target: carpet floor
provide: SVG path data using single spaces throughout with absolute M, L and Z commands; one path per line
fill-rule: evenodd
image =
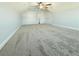
M 2 49 L 1 51 L 0 49 L 0 56 L 78 56 L 79 54 L 79 31 L 77 31 L 69 29 L 59 27 L 48 25 L 43 24 L 41 25 L 32 25 L 22 26 L 15 34 Z

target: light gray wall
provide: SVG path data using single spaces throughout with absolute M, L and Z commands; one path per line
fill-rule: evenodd
M 62 26 L 63 27 L 64 26 L 68 28 L 71 28 L 79 30 L 79 8 L 74 8 L 72 9 L 65 10 L 63 11 L 55 12 L 51 12 L 52 14 L 50 15 L 53 15 L 48 19 L 50 19 L 50 20 L 47 21 L 47 23 L 54 25 Z M 52 18 L 51 20 L 50 18 Z
M 30 24 L 38 24 L 38 21 L 36 16 L 36 12 L 32 11 L 29 11 L 23 14 L 23 25 Z
M 8 36 L 12 34 L 12 32 L 14 32 L 15 31 L 17 27 L 21 26 L 21 20 L 18 13 L 13 10 L 6 7 L 1 7 L 0 5 L 0 44 L 5 40 L 6 40 Z
M 27 10 L 22 14 L 23 18 L 23 22 L 22 20 L 23 25 L 32 24 L 39 24 L 39 19 L 40 21 L 41 24 L 45 23 L 46 19 L 46 17 L 44 13 L 46 12 L 43 10 L 39 10 L 39 8 L 35 7 L 31 7 L 31 8 Z
M 23 24 L 38 24 L 40 18 L 41 25 L 42 23 L 51 24 L 53 25 L 63 26 L 68 28 L 78 29 L 79 30 L 79 8 L 75 6 L 73 3 L 72 5 L 74 5 L 74 7 L 73 6 L 71 6 L 71 4 L 70 5 L 65 5 L 65 6 L 62 5 L 62 6 L 56 7 L 57 10 L 56 11 L 55 10 L 47 11 L 47 10 L 39 10 L 35 8 L 31 8 L 31 10 L 26 12 L 26 13 L 24 13 L 24 15 L 23 15 Z M 40 14 L 37 16 L 36 13 Z M 69 7 L 68 7 L 69 6 Z M 72 7 L 72 8 L 71 7 Z

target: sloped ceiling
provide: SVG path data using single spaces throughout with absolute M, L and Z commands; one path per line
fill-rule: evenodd
M 0 2 L 0 7 L 7 7 L 17 11 L 18 12 L 22 12 L 27 9 L 31 6 L 35 6 L 33 5 L 37 2 Z M 79 8 L 79 3 L 77 2 L 51 2 L 52 4 L 53 5 L 49 7 L 49 10 L 52 11 L 60 11 L 67 10 L 73 8 Z

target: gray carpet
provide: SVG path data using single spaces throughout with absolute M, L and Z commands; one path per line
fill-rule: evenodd
M 26 26 L 22 26 L 16 33 L 8 42 L 5 46 L 0 52 L 0 55 L 3 56 L 78 56 L 79 54 L 79 31 L 72 30 L 64 28 L 56 27 L 57 26 L 43 25 L 30 25 Z

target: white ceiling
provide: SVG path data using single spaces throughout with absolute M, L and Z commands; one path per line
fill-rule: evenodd
M 0 2 L 0 7 L 7 7 L 15 10 L 19 12 L 21 12 L 27 9 L 31 6 L 34 6 L 36 2 Z M 77 8 L 75 7 L 79 8 L 79 3 L 75 2 L 71 3 L 73 2 L 58 2 L 54 3 L 56 2 L 51 2 L 52 4 L 51 8 L 50 6 L 49 9 L 51 11 L 60 11 L 72 8 Z
M 3 3 L 5 2 L 0 2 L 0 6 L 3 7 L 1 6 L 6 7 L 7 7 L 15 10 L 19 12 L 23 11 L 24 10 L 30 6 L 30 3 L 20 2 L 7 2 Z

